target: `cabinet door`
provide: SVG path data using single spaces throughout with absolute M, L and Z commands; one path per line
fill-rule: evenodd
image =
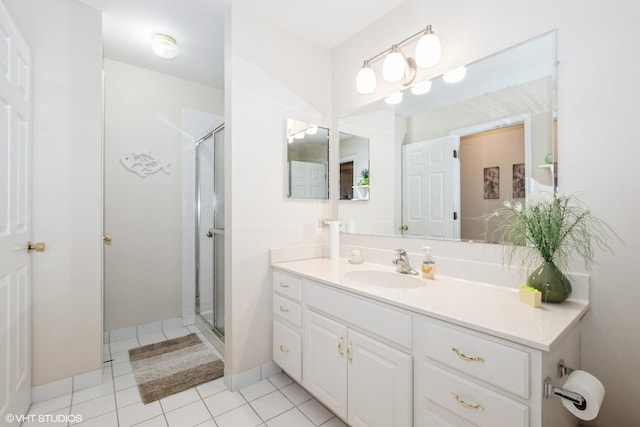
M 278 365 L 292 378 L 296 381 L 300 382 L 302 378 L 302 340 L 301 335 L 277 320 L 273 321 L 273 360 Z
M 336 414 L 344 419 L 347 415 L 347 327 L 341 324 L 309 310 L 305 310 L 304 317 L 304 324 L 305 330 L 304 337 L 303 368 L 303 385 L 320 401 Z
M 412 363 L 411 356 L 369 337 L 349 329 L 347 349 L 348 367 L 348 419 L 351 426 L 356 427 L 364 426 L 397 427 L 412 426 Z

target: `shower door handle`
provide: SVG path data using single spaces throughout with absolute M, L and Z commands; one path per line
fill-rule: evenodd
M 210 238 L 214 237 L 213 236 L 213 231 L 214 230 L 210 229 L 206 232 L 206 236 Z

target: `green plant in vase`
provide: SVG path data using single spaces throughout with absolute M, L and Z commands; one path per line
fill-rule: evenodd
M 572 257 L 578 255 L 583 258 L 585 268 L 589 271 L 594 262 L 594 253 L 595 247 L 612 252 L 608 242 L 612 236 L 618 237 L 612 229 L 602 220 L 594 216 L 588 208 L 575 195 L 555 196 L 528 200 L 526 205 L 505 201 L 502 206 L 485 219 L 498 224 L 495 233 L 507 244 L 503 246 L 503 260 L 510 264 L 515 259 L 520 260 L 523 266 L 531 268 L 542 260 L 542 264 L 528 276 L 527 284 L 541 291 L 543 301 L 560 303 L 567 299 L 571 292 L 571 284 L 562 271 L 567 269 L 569 261 Z
M 359 180 L 358 185 L 369 185 L 369 172 L 368 168 L 366 168 L 361 170 L 360 175 L 361 179 Z

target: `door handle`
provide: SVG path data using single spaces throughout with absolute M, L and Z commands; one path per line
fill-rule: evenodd
M 30 253 L 34 251 L 39 252 L 44 252 L 45 250 L 45 243 L 43 242 L 33 243 L 29 241 L 27 244 L 27 252 Z
M 214 230 L 210 229 L 206 232 L 206 236 L 210 238 L 213 237 L 213 231 Z
M 111 243 L 112 239 L 110 234 L 104 234 L 103 239 L 104 242 L 107 243 Z

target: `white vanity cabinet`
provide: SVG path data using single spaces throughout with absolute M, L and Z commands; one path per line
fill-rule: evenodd
M 499 426 L 519 427 L 566 426 L 575 425 L 575 419 L 560 407 L 559 398 L 542 399 L 542 379 L 550 375 L 557 383 L 557 362 L 561 359 L 579 360 L 579 328 L 572 328 L 559 346 L 551 352 L 544 352 L 444 322 L 420 316 L 415 319 L 415 402 L 414 413 L 416 426 L 442 427 Z
M 562 358 L 569 367 L 580 368 L 580 319 L 589 306 L 574 302 L 537 309 L 519 304 L 516 294 L 497 289 L 465 287 L 463 293 L 449 293 L 457 283 L 446 286 L 444 282 L 406 291 L 392 288 L 385 297 L 381 288 L 354 286 L 339 280 L 352 267 L 326 260 L 308 260 L 287 264 L 287 268 L 273 268 L 274 362 L 350 426 L 437 427 L 575 427 L 578 421 L 563 406 L 559 397 L 543 398 L 544 379 L 549 376 L 553 384 L 560 386 L 566 381 L 558 373 L 558 363 Z M 482 302 L 488 291 L 491 300 Z M 471 307 L 469 313 L 459 307 Z M 470 298 L 467 293 L 479 292 Z
M 301 303 L 302 297 L 302 280 L 298 277 L 278 271 L 273 271 L 273 359 L 290 377 L 299 382 L 302 378 L 302 307 Z
M 337 415 L 353 426 L 407 427 L 412 425 L 412 359 L 411 355 L 377 339 L 374 332 L 359 329 L 356 324 L 367 324 L 374 317 L 381 316 L 410 328 L 410 318 L 407 314 L 324 288 L 320 285 L 305 281 L 304 313 L 303 386 Z

